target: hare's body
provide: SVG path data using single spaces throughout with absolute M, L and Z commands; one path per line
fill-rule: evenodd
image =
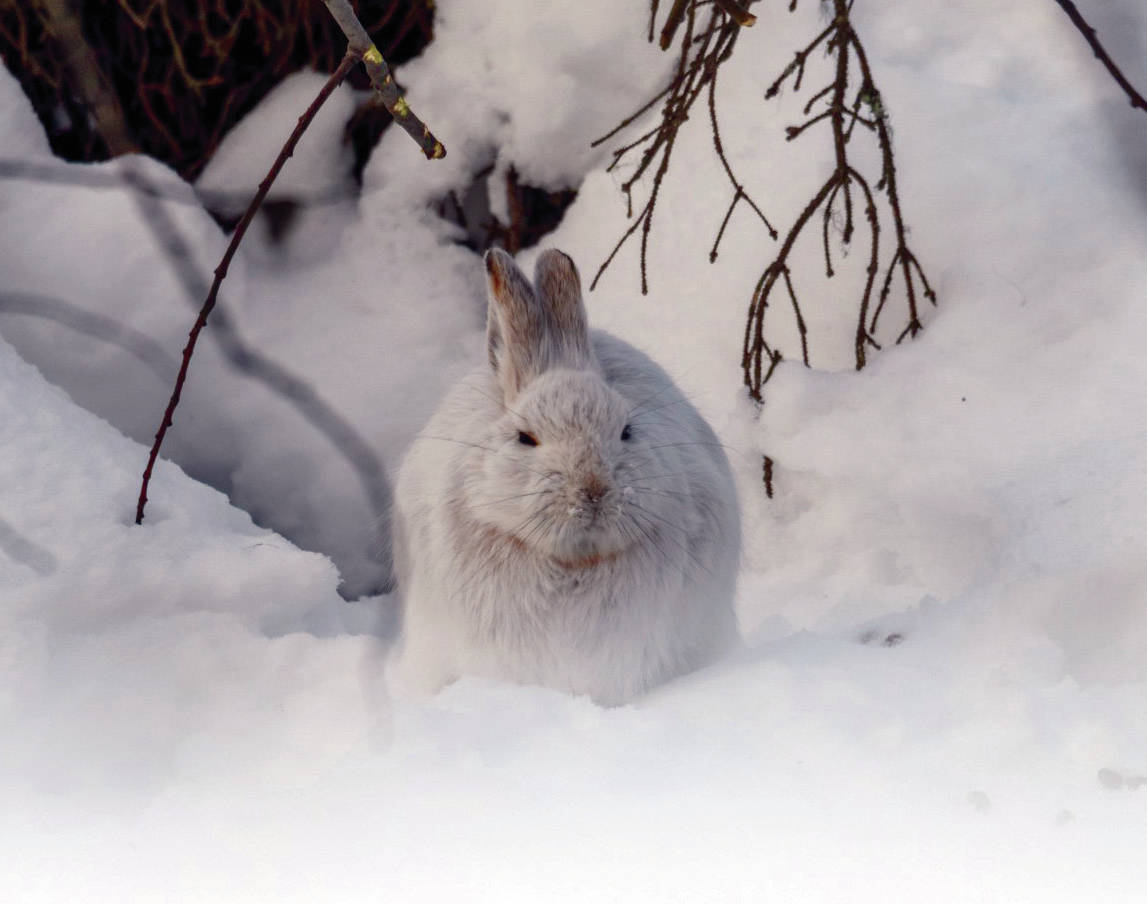
M 491 326 L 491 366 L 473 373 L 446 397 L 403 463 L 396 488 L 396 561 L 404 607 L 402 680 L 432 692 L 462 674 L 476 674 L 586 694 L 603 703 L 620 703 L 667 679 L 709 661 L 737 636 L 732 602 L 739 551 L 739 515 L 729 467 L 717 438 L 660 367 L 629 345 L 604 333 L 588 334 L 580 311 L 580 346 L 556 343 L 525 360 L 510 361 L 514 343 L 552 340 L 554 324 L 525 328 L 512 308 Z M 502 292 L 527 293 L 529 286 L 504 255 L 490 261 L 492 312 Z M 548 251 L 538 267 L 538 305 L 563 292 L 564 257 Z M 580 293 L 565 303 L 581 306 Z

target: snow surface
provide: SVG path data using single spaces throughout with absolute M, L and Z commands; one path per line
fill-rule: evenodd
M 62 168 L 70 182 L 0 181 L 0 767 L 0 898 L 16 901 L 438 901 L 445 900 L 1137 902 L 1147 886 L 1147 526 L 1146 294 L 1147 118 L 1130 108 L 1055 4 L 857 4 L 857 22 L 891 113 L 910 240 L 942 298 L 919 339 L 878 354 L 861 374 L 849 371 L 854 256 L 835 281 L 818 280 L 815 241 L 793 263 L 810 303 L 815 370 L 782 364 L 758 415 L 744 397 L 738 367 L 746 299 L 776 247 L 742 208 L 711 265 L 707 253 L 731 193 L 700 116 L 679 139 L 650 240 L 651 295 L 639 296 L 635 244 L 625 249 L 588 299 L 592 321 L 647 349 L 671 371 L 728 443 L 742 492 L 747 536 L 739 606 L 745 648 L 729 660 L 613 711 L 547 691 L 465 680 L 423 704 L 391 700 L 383 676 L 394 611 L 389 596 L 342 602 L 384 581 L 384 540 L 354 468 L 290 403 L 235 369 L 213 341 L 201 345 L 167 451 L 194 479 L 161 462 L 144 526 L 130 524 L 139 475 L 193 311 L 192 285 L 216 264 L 226 239 L 174 174 L 150 160 Z M 585 146 L 644 100 L 665 74 L 666 58 L 642 42 L 644 6 L 591 2 L 524 9 L 509 0 L 440 0 L 436 43 L 399 73 L 413 105 L 449 146 L 447 160 L 427 165 L 404 133 L 390 129 L 369 163 L 362 202 L 318 207 L 327 228 L 305 228 L 284 252 L 254 233 L 236 260 L 220 300 L 242 339 L 310 383 L 392 470 L 444 387 L 481 355 L 481 267 L 426 206 L 490 163 L 547 186 L 579 185 L 579 197 L 547 244 L 571 252 L 587 280 L 628 223 L 606 149 Z M 823 135 L 782 141 L 807 94 L 763 104 L 764 86 L 821 21 L 816 3 L 791 15 L 765 8 L 721 77 L 720 107 L 731 164 L 778 226 L 787 227 L 831 162 Z M 245 119 L 216 175 L 225 185 L 289 131 L 315 78 L 308 74 Z M 1147 10 L 1131 1 L 1083 5 L 1137 84 L 1147 84 Z M 51 162 L 40 127 L 12 79 L 0 72 L 0 157 Z M 342 185 L 345 159 L 301 153 L 294 185 Z M 107 183 L 126 165 L 169 196 L 149 206 Z M 170 221 L 194 265 L 181 272 L 156 236 Z M 760 492 L 760 460 L 776 461 L 776 497 Z M 327 147 L 342 125 L 334 115 L 309 138 Z M 259 528 L 204 480 L 291 540 Z

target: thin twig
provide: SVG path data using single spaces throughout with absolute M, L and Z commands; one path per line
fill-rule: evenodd
M 349 49 L 338 67 L 326 82 L 316 98 L 300 118 L 240 221 L 215 272 L 215 277 L 203 306 L 190 332 L 188 342 L 183 351 L 182 360 L 175 386 L 149 454 L 143 477 L 136 513 L 136 524 L 142 523 L 147 499 L 147 492 L 152 473 L 167 430 L 173 422 L 174 413 L 179 402 L 197 340 L 216 302 L 219 289 L 228 271 L 230 263 L 243 237 L 279 172 L 292 154 L 297 143 L 325 101 L 346 76 L 359 57 Z
M 889 293 L 894 269 L 897 263 L 901 264 L 909 311 L 909 320 L 897 343 L 907 335 L 914 336 L 922 329 L 910 264 L 916 263 L 916 269 L 923 285 L 925 297 L 935 306 L 936 296 L 914 256 L 907 246 L 906 229 L 901 212 L 891 138 L 883 103 L 874 83 L 866 53 L 857 42 L 857 57 L 862 76 L 862 84 L 859 97 L 872 108 L 882 159 L 882 175 L 876 187 L 885 189 L 892 212 L 897 245 L 882 289 L 877 311 L 874 315 L 868 332 L 875 333 L 880 311 Z
M 1140 109 L 1147 113 L 1147 100 L 1127 79 L 1108 54 L 1098 39 L 1096 30 L 1085 20 L 1072 0 L 1055 0 L 1087 41 L 1097 59 L 1101 61 L 1112 77 L 1128 97 L 1132 107 Z

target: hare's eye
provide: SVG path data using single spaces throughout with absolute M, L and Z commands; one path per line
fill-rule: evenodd
M 533 447 L 538 445 L 538 440 L 532 435 L 521 430 L 518 435 L 518 439 L 521 444 L 524 445 Z
M 623 441 L 628 441 L 631 437 L 631 427 L 627 424 L 623 429 L 619 438 Z

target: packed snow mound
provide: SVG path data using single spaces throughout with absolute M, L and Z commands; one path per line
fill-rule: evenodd
M 436 4 L 435 39 L 419 58 L 402 67 L 401 78 L 411 105 L 447 147 L 447 156 L 430 167 L 409 147 L 410 139 L 401 129 L 389 129 L 372 155 L 363 177 L 368 189 L 386 189 L 417 204 L 469 183 L 475 172 L 493 163 L 497 175 L 514 165 L 526 183 L 554 190 L 578 186 L 588 170 L 606 158 L 607 150 L 589 145 L 632 111 L 629 105 L 657 91 L 672 61 L 641 39 L 648 13 L 641 5 L 618 4 L 610 0 L 588 0 L 575 6 L 550 5 L 542 15 L 524 14 L 521 5 L 511 2 L 474 3 L 469 0 L 443 0 Z M 493 177 L 491 187 L 504 183 Z M 495 210 L 501 199 L 491 197 Z
M 450 189 L 462 191 L 484 166 L 517 167 L 527 181 L 553 187 L 575 185 L 604 151 L 589 149 L 587 135 L 608 129 L 625 110 L 617 95 L 637 96 L 659 79 L 664 60 L 621 28 L 603 44 L 601 23 L 624 20 L 640 33 L 640 12 L 622 13 L 597 0 L 589 7 L 523 17 L 513 4 L 440 4 L 437 42 L 403 73 L 412 104 L 442 133 L 449 157 L 429 165 L 402 129 L 389 129 L 368 167 L 362 201 L 353 198 L 344 130 L 355 93 L 343 85 L 324 105 L 277 182 L 277 193 L 305 197 L 284 237 L 275 237 L 260 216 L 234 259 L 197 355 L 163 454 L 219 489 L 260 522 L 336 561 L 347 597 L 376 593 L 392 587 L 389 530 L 389 475 L 447 387 L 481 359 L 485 311 L 482 270 L 476 255 L 452 243 L 453 227 L 427 212 Z M 7 294 L 0 302 L 0 334 L 82 404 L 139 441 L 150 442 L 163 412 L 185 338 L 227 242 L 192 189 L 155 161 L 127 158 L 94 166 L 61 165 L 58 181 L 0 181 L 5 216 L 0 253 Z M 195 186 L 205 198 L 236 197 L 254 189 L 325 77 L 300 72 L 284 82 L 233 129 Z M 504 52 L 510 40 L 555 49 L 535 75 L 524 71 L 520 56 Z M 18 133 L 43 137 L 33 114 L 22 101 Z M 575 86 L 588 97 L 605 96 L 611 104 L 569 103 Z M 15 139 L 0 136 L 0 154 L 23 155 Z M 15 98 L 20 88 L 0 70 L 0 81 Z
M 353 217 L 358 189 L 352 175 L 354 160 L 346 129 L 357 103 L 356 93 L 345 81 L 332 92 L 296 145 L 288 162 L 272 185 L 243 245 L 245 258 L 273 269 L 299 269 L 334 256 Z M 316 98 L 329 76 L 305 70 L 288 76 L 226 134 L 195 183 L 196 194 L 210 211 L 239 220 L 305 110 Z
M 197 189 L 205 193 L 231 196 L 237 203 L 237 212 L 242 212 L 264 178 L 299 118 L 316 98 L 330 76 L 310 70 L 289 75 L 260 101 L 252 115 L 246 116 L 226 134 L 196 182 Z M 356 99 L 354 90 L 344 82 L 332 92 L 296 145 L 290 160 L 271 188 L 268 197 L 296 197 L 302 199 L 348 192 L 353 158 L 343 131 L 354 110 Z
M 0 598 L 2 605 L 0 717 L 5 725 L 2 786 L 54 787 L 64 792 L 113 787 L 144 789 L 168 780 L 191 733 L 238 730 L 253 700 L 236 701 L 236 690 L 262 684 L 264 693 L 285 694 L 302 679 L 287 673 L 298 642 L 273 640 L 293 632 L 343 633 L 358 610 L 349 610 L 336 593 L 338 575 L 328 559 L 297 549 L 280 537 L 257 527 L 217 492 L 193 481 L 168 462 L 159 463 L 151 488 L 156 498 L 145 525 L 133 524 L 144 449 L 70 401 L 0 339 L 0 461 L 4 462 L 0 511 Z

